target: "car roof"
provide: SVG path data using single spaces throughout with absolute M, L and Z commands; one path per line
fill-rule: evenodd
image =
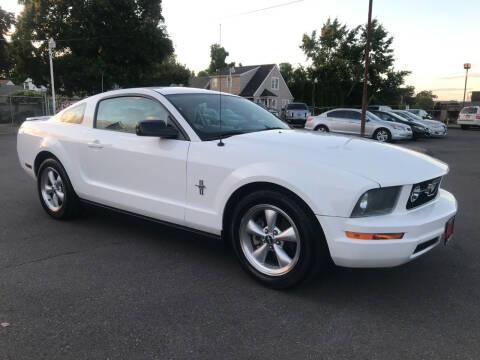
M 227 95 L 231 95 L 233 94 L 221 92 L 204 89 L 195 88 L 183 87 L 151 87 L 151 89 L 163 95 L 184 94 L 215 94 L 220 95 L 218 94 Z

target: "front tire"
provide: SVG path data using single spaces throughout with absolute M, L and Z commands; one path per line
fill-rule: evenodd
M 378 129 L 374 132 L 373 137 L 376 140 L 380 142 L 391 142 L 392 138 L 390 131 L 384 128 L 379 128 L 381 129 Z
M 233 248 L 242 267 L 259 282 L 272 288 L 281 289 L 297 285 L 313 274 L 318 267 L 315 265 L 322 265 L 327 263 L 329 255 L 325 239 L 316 219 L 305 207 L 292 197 L 277 191 L 267 190 L 252 193 L 242 199 L 236 206 L 232 214 L 232 225 L 229 230 Z
M 78 198 L 74 191 L 67 174 L 60 162 L 55 159 L 47 159 L 40 165 L 37 177 L 37 188 L 41 204 L 45 211 L 51 216 L 56 219 L 67 219 L 78 215 L 80 208 L 80 203 Z

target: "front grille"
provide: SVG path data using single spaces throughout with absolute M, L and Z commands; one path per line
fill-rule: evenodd
M 435 244 L 436 244 L 439 239 L 440 238 L 435 238 L 430 240 L 429 240 L 420 244 L 415 248 L 414 253 L 414 254 L 419 252 Z
M 406 207 L 407 209 L 411 209 L 417 207 L 435 199 L 436 196 L 440 187 L 441 177 L 440 177 L 418 183 L 413 185 L 408 200 Z

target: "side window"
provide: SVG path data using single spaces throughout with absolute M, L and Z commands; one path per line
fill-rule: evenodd
M 343 118 L 345 117 L 344 115 L 344 111 L 332 111 L 327 114 L 327 117 L 339 118 Z
M 271 88 L 274 90 L 278 90 L 279 88 L 279 78 L 277 77 L 272 77 L 271 82 Z
M 86 102 L 77 106 L 75 106 L 68 110 L 63 113 L 60 120 L 62 122 L 69 123 L 78 124 L 82 123 L 85 111 L 86 106 Z
M 136 126 L 139 121 L 152 120 L 161 120 L 165 122 L 166 126 L 176 127 L 171 122 L 168 113 L 161 104 L 154 100 L 138 96 L 126 96 L 124 97 L 119 97 L 102 100 L 98 103 L 95 126 L 96 128 L 122 132 L 135 133 Z
M 357 120 L 361 120 L 361 114 L 360 112 L 352 111 L 347 111 L 347 116 L 345 116 L 349 119 Z

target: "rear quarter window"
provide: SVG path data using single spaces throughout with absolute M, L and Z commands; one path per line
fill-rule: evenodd
M 71 108 L 65 111 L 61 116 L 60 121 L 65 123 L 78 124 L 82 123 L 83 122 L 84 112 L 85 114 L 86 103 L 85 103 L 78 105 Z

